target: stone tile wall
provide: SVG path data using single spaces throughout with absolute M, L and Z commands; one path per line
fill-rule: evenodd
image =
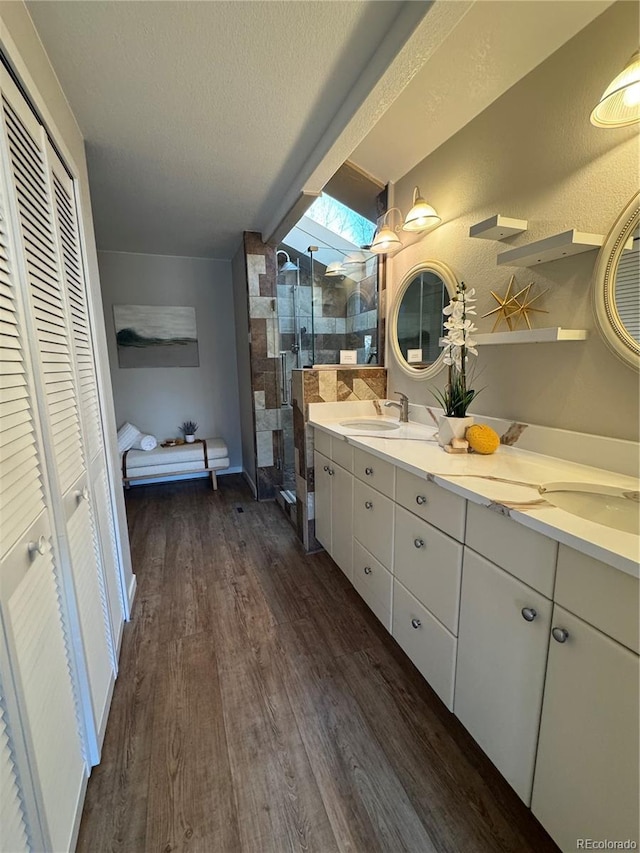
M 385 399 L 387 395 L 387 381 L 386 368 L 350 368 L 293 370 L 292 375 L 293 419 L 295 456 L 297 531 L 306 551 L 315 551 L 322 547 L 315 538 L 315 500 L 313 428 L 308 426 L 308 403 L 380 399 Z
M 259 500 L 270 499 L 275 496 L 275 487 L 280 479 L 276 461 L 281 458 L 282 436 L 280 404 L 278 381 L 279 332 L 278 327 L 275 248 L 263 243 L 259 234 L 245 231 L 244 244 L 247 272 L 250 334 L 251 379 L 254 406 L 257 495 Z

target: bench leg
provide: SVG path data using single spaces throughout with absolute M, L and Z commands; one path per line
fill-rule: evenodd
M 217 478 L 215 470 L 211 470 L 210 474 L 211 480 L 211 484 L 213 491 L 217 490 L 218 486 L 217 482 Z

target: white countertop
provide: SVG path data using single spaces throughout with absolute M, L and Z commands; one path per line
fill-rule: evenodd
M 436 429 L 417 423 L 404 424 L 391 432 L 377 434 L 343 426 L 339 423 L 352 417 L 348 412 L 336 419 L 334 410 L 325 418 L 316 413 L 320 406 L 311 408 L 310 425 L 394 464 L 414 474 L 425 478 L 477 504 L 491 506 L 530 528 L 627 573 L 639 578 L 640 537 L 587 520 L 553 506 L 526 506 L 527 502 L 541 501 L 537 486 L 556 481 L 595 483 L 634 491 L 638 491 L 638 481 L 631 477 L 503 445 L 493 455 L 465 454 L 447 454 L 437 443 L 434 437 Z M 394 418 L 379 418 L 390 422 Z

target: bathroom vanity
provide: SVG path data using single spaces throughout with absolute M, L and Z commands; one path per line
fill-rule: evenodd
M 310 407 L 310 422 L 315 428 L 316 535 L 380 621 L 400 645 L 450 711 L 454 713 L 563 850 L 574 850 L 578 838 L 638 841 L 638 752 L 639 692 L 638 567 L 639 537 L 594 523 L 545 503 L 536 487 L 548 481 L 590 480 L 631 489 L 638 484 L 633 479 L 505 446 L 494 457 L 448 456 L 438 447 L 428 426 L 410 423 L 391 433 L 362 428 L 342 425 L 334 410 L 327 420 L 320 405 Z

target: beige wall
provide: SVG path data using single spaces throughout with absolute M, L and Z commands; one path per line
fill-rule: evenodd
M 88 176 L 83 137 L 23 2 L 3 2 L 0 6 L 0 44 L 39 111 L 67 163 L 75 173 L 79 189 L 82 220 L 82 235 L 85 252 L 90 302 L 93 316 L 97 357 L 96 362 L 102 393 L 102 402 L 110 475 L 119 486 L 120 481 L 113 404 L 102 309 L 95 237 L 93 226 Z M 127 533 L 125 508 L 121 488 L 115 487 L 114 494 L 119 525 L 123 578 L 127 590 L 131 592 L 133 580 Z
M 397 183 L 394 201 L 405 213 L 411 205 L 411 194 L 416 183 L 442 216 L 444 224 L 392 258 L 389 283 L 391 299 L 406 272 L 414 265 L 430 258 L 446 262 L 467 285 L 477 289 L 479 317 L 496 306 L 489 291 L 504 292 L 512 272 L 522 287 L 532 281 L 549 292 L 540 301 L 550 314 L 536 316 L 535 325 L 590 329 L 587 342 L 513 346 L 486 346 L 479 350 L 480 385 L 485 387 L 472 412 L 628 439 L 638 439 L 639 376 L 610 353 L 597 333 L 590 303 L 591 278 L 597 251 L 531 268 L 496 267 L 497 252 L 572 228 L 606 235 L 618 213 L 639 185 L 639 153 L 637 127 L 609 130 L 594 128 L 589 121 L 589 112 L 607 85 L 637 47 L 638 7 L 634 1 L 615 4 Z M 501 242 L 469 238 L 469 226 L 497 213 L 530 221 L 528 232 Z M 435 404 L 428 388 L 443 384 L 444 372 L 433 381 L 415 381 L 401 373 L 388 346 L 389 389 L 406 391 L 414 402 Z M 493 321 L 478 319 L 479 331 L 490 332 Z

